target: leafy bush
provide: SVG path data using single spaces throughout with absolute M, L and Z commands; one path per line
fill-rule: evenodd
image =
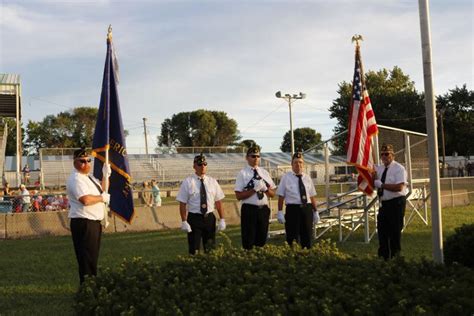
M 375 258 L 359 259 L 349 257 L 341 253 L 331 243 L 322 241 L 309 250 L 296 247 L 269 245 L 249 251 L 227 247 L 220 247 L 208 255 L 185 256 L 159 266 L 141 259 L 125 260 L 117 270 L 105 269 L 96 277 L 87 279 L 80 288 L 76 298 L 75 310 L 78 314 L 169 315 L 296 315 L 379 315 L 392 314 L 407 315 L 430 314 L 469 314 L 473 311 L 474 271 L 460 266 L 445 267 L 425 260 L 419 263 L 407 262 L 400 258 L 387 262 Z
M 462 264 L 468 267 L 474 268 L 474 257 L 472 252 L 474 251 L 474 224 L 465 224 L 455 229 L 455 233 L 447 238 L 444 246 L 444 250 L 445 262 L 448 264 L 455 262 Z

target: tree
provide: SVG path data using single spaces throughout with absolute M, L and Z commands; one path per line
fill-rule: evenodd
M 446 155 L 452 155 L 455 151 L 460 155 L 468 156 L 474 154 L 474 91 L 467 88 L 465 83 L 462 88 L 457 87 L 451 90 L 447 93 L 436 98 L 437 104 L 437 110 L 439 114 L 439 119 L 443 120 L 445 139 Z
M 376 72 L 370 71 L 365 74 L 365 81 L 369 94 L 377 123 L 397 128 L 420 132 L 426 132 L 426 124 L 424 100 L 424 95 L 417 92 L 414 86 L 414 82 L 410 80 L 409 76 L 404 74 L 400 68 L 396 66 L 391 70 L 383 69 Z M 351 83 L 344 81 L 338 85 L 338 91 L 339 97 L 333 101 L 332 105 L 329 109 L 331 118 L 335 118 L 338 122 L 333 131 L 338 134 L 344 131 L 348 128 L 348 121 L 350 113 L 352 87 Z M 335 141 L 333 154 L 345 154 L 345 148 L 346 138 L 342 137 Z
M 160 146 L 191 147 L 217 146 L 226 146 L 233 145 L 241 137 L 238 135 L 237 122 L 233 119 L 229 118 L 225 112 L 215 111 L 211 111 L 201 109 L 191 112 L 182 112 L 175 114 L 170 118 L 165 119 L 161 127 L 161 134 L 158 138 L 158 143 Z
M 321 142 L 321 134 L 316 132 L 314 129 L 307 127 L 303 128 L 298 128 L 294 130 L 294 139 L 295 151 L 304 151 L 309 149 L 315 146 Z M 289 131 L 284 134 L 282 145 L 281 143 L 280 149 L 284 152 L 291 152 L 291 131 Z
M 98 109 L 91 107 L 77 107 L 70 111 L 66 112 L 62 112 L 56 115 L 47 115 L 41 122 L 29 121 L 27 125 L 27 133 L 28 137 L 26 142 L 26 146 L 32 152 L 37 152 L 39 148 L 49 148 L 53 147 L 62 148 L 87 147 L 91 147 L 92 141 Z
M 254 140 L 250 139 L 246 139 L 242 141 L 237 145 L 243 147 L 246 149 L 246 150 L 252 147 L 257 147 L 257 145 L 260 149 L 260 147 Z
M 16 141 L 17 137 L 16 132 L 16 119 L 12 118 L 1 118 L 2 123 L 3 127 L 6 123 L 7 127 L 7 136 L 5 154 L 7 156 L 16 156 Z M 25 130 L 22 125 L 21 129 L 22 137 L 23 141 L 24 140 Z M 27 154 L 27 150 L 22 149 L 23 154 Z M 23 148 L 23 143 L 22 146 Z

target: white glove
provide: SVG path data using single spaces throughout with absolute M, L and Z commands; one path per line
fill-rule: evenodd
M 320 220 L 320 217 L 318 211 L 314 211 L 313 214 L 313 224 L 317 224 Z
M 110 165 L 110 164 L 103 163 L 105 164 L 103 164 L 102 173 L 103 177 L 107 177 L 106 178 L 110 177 L 110 176 L 112 172 Z
M 285 218 L 282 210 L 279 210 L 277 214 L 277 219 L 280 224 L 284 224 L 285 222 Z
M 110 194 L 106 193 L 108 192 L 103 192 L 101 195 L 104 203 L 109 204 L 110 200 Z
M 192 231 L 191 227 L 187 221 L 182 221 L 181 228 L 181 230 L 186 231 L 184 232 L 190 233 Z
M 384 184 L 380 181 L 382 180 L 378 180 L 378 179 L 374 181 L 374 184 L 376 188 L 382 188 L 382 184 Z
M 224 220 L 223 218 L 219 220 L 218 227 L 218 231 L 222 231 L 226 229 L 226 227 L 225 218 Z
M 263 180 L 257 180 L 259 181 L 254 180 L 254 190 L 257 192 L 261 191 L 263 192 L 267 191 L 267 189 L 266 185 Z

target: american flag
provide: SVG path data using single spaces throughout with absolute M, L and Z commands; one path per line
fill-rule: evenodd
M 367 89 L 364 81 L 364 77 L 359 45 L 356 45 L 355 60 L 355 67 L 353 80 L 352 99 L 350 107 L 350 112 L 348 133 L 347 146 L 347 162 L 355 166 L 358 172 L 358 189 L 370 195 L 373 193 L 373 184 L 372 173 L 374 169 L 374 161 L 372 143 L 372 138 L 378 131 L 374 113 L 371 104 Z

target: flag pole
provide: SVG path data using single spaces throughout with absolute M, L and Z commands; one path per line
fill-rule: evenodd
M 441 203 L 438 148 L 438 141 L 436 125 L 436 104 L 433 88 L 432 58 L 431 45 L 430 17 L 429 10 L 429 0 L 419 0 L 419 13 L 421 37 L 425 95 L 426 122 L 428 138 L 428 148 L 429 154 L 430 176 L 431 204 L 432 226 L 432 246 L 433 260 L 437 263 L 444 263 L 443 242 L 443 235 L 441 209 L 442 209 Z
M 106 229 L 109 225 L 108 216 L 108 205 L 106 205 L 104 209 L 104 213 L 105 227 Z M 109 25 L 107 35 L 107 43 L 112 43 L 112 27 L 110 23 Z M 109 166 L 109 146 L 106 146 L 105 155 L 105 163 L 104 161 L 105 166 Z M 109 189 L 109 177 L 105 177 L 104 182 L 104 186 L 103 190 L 108 193 Z M 110 106 L 106 108 L 108 108 L 108 111 L 110 111 Z M 106 102 L 110 102 L 110 95 L 108 101 Z M 107 145 L 109 142 L 109 140 L 107 140 Z M 108 116 L 110 116 L 110 113 L 108 113 Z M 101 176 L 104 178 L 104 175 Z
M 108 28 L 107 39 L 107 41 L 108 43 L 112 43 L 112 28 L 111 23 Z M 108 165 L 109 163 L 109 146 L 106 147 L 105 156 L 105 164 Z M 104 183 L 104 191 L 107 192 L 108 192 L 109 186 L 109 179 L 110 178 L 106 177 Z M 109 142 L 109 140 L 106 141 Z M 110 112 L 110 107 L 109 110 Z M 109 101 L 110 103 L 110 100 Z
M 365 86 L 365 79 L 363 75 L 364 74 L 365 74 L 363 66 L 362 59 L 360 56 L 360 42 L 364 40 L 363 39 L 362 35 L 358 34 L 355 34 L 352 38 L 352 43 L 356 42 L 355 43 L 356 56 L 358 54 L 359 54 L 361 73 L 361 81 L 364 86 Z M 371 150 L 372 157 L 374 162 L 376 161 L 376 157 L 375 152 L 374 150 Z M 374 140 L 372 137 L 371 140 L 372 144 L 374 144 Z

